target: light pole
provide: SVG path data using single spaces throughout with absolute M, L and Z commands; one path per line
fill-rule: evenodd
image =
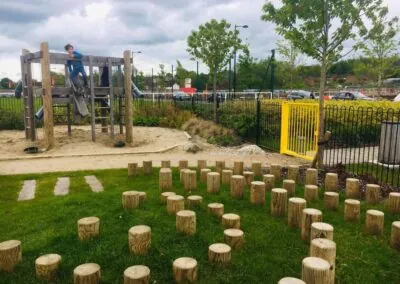
M 140 54 L 143 52 L 141 51 L 132 51 L 132 72 L 133 80 L 131 81 L 134 81 L 137 76 L 137 72 L 135 76 L 134 72 L 135 73 L 133 62 L 133 58 L 134 54 Z M 136 80 L 136 84 L 137 86 L 137 82 Z
M 234 50 L 234 70 L 233 83 L 234 95 L 236 95 L 236 47 Z M 236 32 L 237 28 L 242 28 L 247 29 L 248 27 L 248 25 L 236 25 L 235 23 L 234 30 L 236 36 Z

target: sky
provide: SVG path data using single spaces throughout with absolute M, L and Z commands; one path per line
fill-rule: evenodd
M 249 29 L 240 29 L 240 38 L 249 45 L 252 56 L 262 58 L 269 56 L 270 50 L 276 47 L 276 43 L 280 38 L 275 32 L 273 24 L 261 21 L 261 9 L 266 0 L 1 0 L 0 11 L 0 78 L 9 77 L 16 81 L 20 76 L 20 64 L 19 57 L 23 47 L 33 52 L 39 50 L 40 42 L 47 41 L 52 51 L 63 52 L 63 48 L 66 43 L 71 43 L 82 53 L 88 55 L 111 56 L 122 57 L 123 51 L 128 49 L 143 52 L 134 56 L 135 66 L 146 74 L 150 74 L 153 67 L 157 73 L 160 62 L 167 66 L 168 71 L 178 58 L 186 69 L 192 70 L 196 69 L 196 63 L 191 60 L 186 50 L 187 46 L 186 40 L 191 31 L 196 29 L 199 25 L 213 18 L 218 19 L 225 19 L 233 25 L 248 25 Z M 390 16 L 400 16 L 400 0 L 384 0 L 385 4 L 389 6 Z M 40 71 L 36 66 L 33 71 L 34 78 L 40 76 Z M 201 71 L 207 71 L 206 66 L 200 65 Z

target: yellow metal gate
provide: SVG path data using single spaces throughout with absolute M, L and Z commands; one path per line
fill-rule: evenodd
M 319 105 L 315 103 L 282 102 L 282 107 L 281 141 L 280 153 L 303 158 L 308 160 L 312 160 L 317 150 L 318 145 L 317 144 L 319 120 Z

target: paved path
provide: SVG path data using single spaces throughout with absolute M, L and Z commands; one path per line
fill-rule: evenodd
M 103 191 L 103 187 L 100 181 L 93 175 L 89 176 L 85 176 L 85 180 L 86 182 L 90 187 L 93 192 L 99 192 Z
M 57 182 L 54 189 L 54 194 L 57 196 L 63 196 L 68 194 L 69 192 L 70 182 L 70 178 L 68 177 L 59 177 L 58 179 L 57 177 Z
M 20 192 L 18 197 L 18 201 L 21 201 L 34 199 L 35 195 L 36 187 L 36 180 L 25 180 L 23 184 L 23 186 Z

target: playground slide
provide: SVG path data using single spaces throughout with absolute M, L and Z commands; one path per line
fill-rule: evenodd
M 135 98 L 140 98 L 144 96 L 143 94 L 137 87 L 132 80 L 132 96 Z

